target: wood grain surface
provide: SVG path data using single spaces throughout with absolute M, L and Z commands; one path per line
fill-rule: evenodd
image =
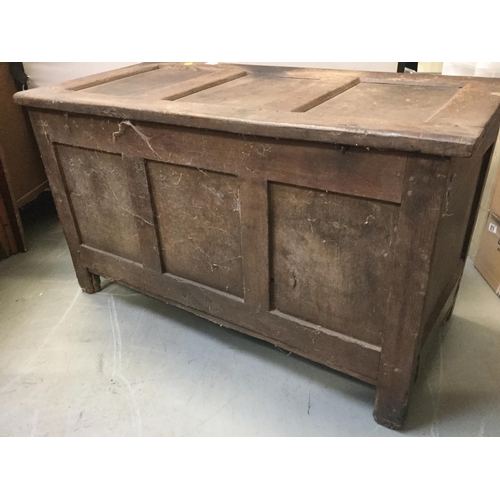
M 322 142 L 434 154 L 469 157 L 473 154 L 483 133 L 498 120 L 500 101 L 500 84 L 499 79 L 459 78 L 405 74 L 401 75 L 378 73 L 330 70 L 277 68 L 220 64 L 216 65 L 171 63 L 157 63 L 128 67 L 50 88 L 35 89 L 16 94 L 16 102 L 34 107 L 146 121 L 278 138 L 313 140 Z

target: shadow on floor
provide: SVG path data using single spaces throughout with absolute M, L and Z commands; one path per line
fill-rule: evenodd
M 29 252 L 29 246 L 44 228 L 50 228 L 58 218 L 52 194 L 50 191 L 44 191 L 34 200 L 20 209 L 20 214 L 25 231 Z
M 493 407 L 500 408 L 500 365 L 493 353 L 500 349 L 500 331 L 459 316 L 454 315 L 447 324 L 434 333 L 425 349 L 410 405 L 410 409 L 406 427 L 407 432 L 430 426 L 443 426 L 451 430 L 454 424 L 459 424 L 479 422 L 484 414 L 491 413 Z
M 369 384 L 284 350 L 264 341 L 219 325 L 180 308 L 173 306 L 158 299 L 143 295 L 140 300 L 140 307 L 147 311 L 174 321 L 188 329 L 193 329 L 210 336 L 225 345 L 227 349 L 243 351 L 280 367 L 302 377 L 310 379 L 314 383 L 320 384 L 325 388 L 334 391 L 339 391 L 349 394 L 356 394 L 360 401 L 369 405 L 373 405 L 375 396 L 375 388 Z M 121 288 L 127 288 L 111 282 L 103 282 L 103 289 L 100 293 L 108 293 L 114 295 L 114 292 Z M 130 307 L 137 306 L 137 297 L 121 296 L 120 299 L 126 302 Z

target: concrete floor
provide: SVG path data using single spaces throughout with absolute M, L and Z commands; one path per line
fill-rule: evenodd
M 54 211 L 50 207 L 27 219 L 28 252 L 0 261 L 0 436 L 500 436 L 500 301 L 469 262 L 452 319 L 432 340 L 431 353 L 424 359 L 411 404 L 405 432 L 396 432 L 377 425 L 372 418 L 375 390 L 368 385 L 265 344 L 109 282 L 100 294 L 85 295 L 78 286 L 62 231 Z

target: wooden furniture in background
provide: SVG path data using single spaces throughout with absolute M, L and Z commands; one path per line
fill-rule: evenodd
M 403 426 L 421 349 L 432 328 L 452 313 L 493 145 L 499 126 L 500 84 L 498 80 L 231 65 L 143 64 L 16 95 L 16 101 L 28 107 L 81 287 L 90 294 L 99 290 L 100 275 L 358 378 L 376 386 L 375 420 L 395 429 Z
M 17 90 L 9 71 L 9 63 L 0 63 L 0 146 L 2 150 L 2 165 L 0 175 L 0 190 L 4 208 L 3 217 L 8 216 L 8 226 L 14 235 L 15 246 L 10 246 L 7 255 L 25 250 L 21 220 L 18 213 L 18 209 L 34 199 L 48 186 L 46 175 L 37 145 L 26 112 L 18 105 L 13 102 L 13 96 Z
M 7 257 L 25 249 L 24 234 L 17 206 L 13 198 L 9 183 L 6 174 L 4 167 L 4 156 L 2 148 L 0 146 L 0 258 Z

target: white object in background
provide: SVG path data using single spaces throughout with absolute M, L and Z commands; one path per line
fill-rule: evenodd
M 30 88 L 55 85 L 60 83 L 66 81 L 119 68 L 132 65 L 137 63 L 131 62 L 124 62 L 120 63 L 114 62 L 72 62 L 23 62 L 25 71 L 29 78 L 28 87 Z
M 442 62 L 420 62 L 419 60 L 418 65 L 418 73 L 427 73 L 442 74 L 443 64 Z
M 443 67 L 442 74 L 445 75 L 469 76 L 482 77 L 489 77 L 500 78 L 500 62 L 444 62 Z
M 233 64 L 245 64 L 278 66 L 301 67 L 314 68 L 335 69 L 344 70 L 367 71 L 392 72 L 397 72 L 397 62 L 245 62 L 235 63 Z

